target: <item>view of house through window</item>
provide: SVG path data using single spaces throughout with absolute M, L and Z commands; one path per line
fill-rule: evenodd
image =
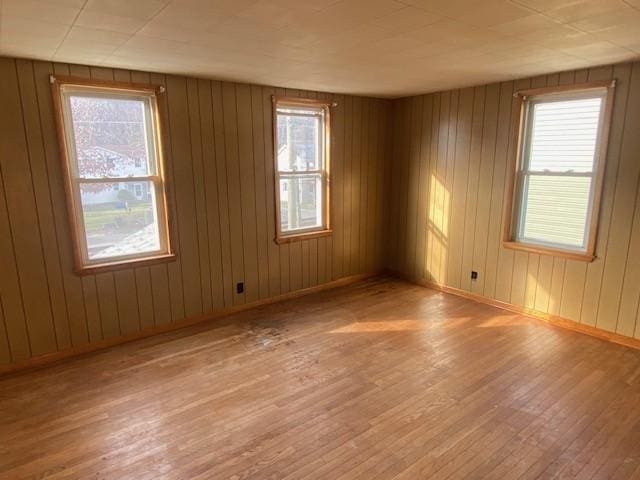
M 326 230 L 328 228 L 326 216 L 327 188 L 326 131 L 327 111 L 326 105 L 296 104 L 278 101 L 276 108 L 276 172 L 279 201 L 279 232 L 282 236 Z
M 163 185 L 156 134 L 155 99 L 153 93 L 69 85 L 63 85 L 60 90 L 67 147 L 68 172 L 73 199 L 76 234 L 84 266 L 114 261 L 135 259 L 169 253 Z

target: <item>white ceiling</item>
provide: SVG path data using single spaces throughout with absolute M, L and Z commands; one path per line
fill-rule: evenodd
M 383 96 L 400 96 L 640 58 L 640 0 L 83 0 L 0 0 L 0 55 L 13 56 L 183 74 L 315 90 Z

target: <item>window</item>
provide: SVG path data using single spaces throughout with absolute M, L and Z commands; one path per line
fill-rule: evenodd
M 329 104 L 306 99 L 274 97 L 274 146 L 276 206 L 276 242 L 280 243 L 305 238 L 310 238 L 330 234 L 329 213 Z
M 76 270 L 80 273 L 93 272 L 122 265 L 149 263 L 172 258 L 168 224 L 156 96 L 157 88 L 133 84 L 95 83 L 79 79 L 52 77 L 62 155 L 64 163 L 67 197 L 75 250 Z
M 598 216 L 614 85 L 610 82 L 598 82 L 585 85 L 562 88 L 528 90 L 517 94 L 520 110 L 519 141 L 511 202 L 507 209 L 508 214 L 505 246 L 585 260 L 593 260 Z

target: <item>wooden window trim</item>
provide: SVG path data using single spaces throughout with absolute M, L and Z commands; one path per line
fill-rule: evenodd
M 569 85 L 527 89 L 514 92 L 514 103 L 511 145 L 509 154 L 510 162 L 504 200 L 503 236 L 502 243 L 504 248 L 589 262 L 593 261 L 596 257 L 595 253 L 604 177 L 615 90 L 615 80 L 606 80 Z M 524 115 L 526 114 L 525 104 L 527 97 L 546 95 L 570 93 L 578 91 L 585 91 L 605 88 L 605 103 L 603 109 L 598 142 L 595 149 L 593 184 L 593 200 L 587 233 L 587 246 L 584 252 L 515 241 L 515 215 L 514 208 L 516 203 L 517 187 L 517 173 L 523 160 L 522 156 L 525 131 Z
M 332 235 L 330 204 L 331 177 L 330 172 L 330 111 L 331 103 L 313 99 L 272 95 L 272 123 L 274 179 L 275 201 L 275 218 L 276 234 L 274 240 L 276 244 L 283 244 L 328 236 Z M 280 200 L 280 175 L 278 163 L 277 109 L 279 105 L 286 105 L 296 107 L 309 107 L 322 108 L 324 112 L 324 166 L 322 170 L 323 202 L 323 225 L 320 227 L 302 230 L 291 233 L 283 233 L 281 229 Z
M 69 76 L 50 75 L 50 79 L 60 158 L 62 167 L 69 225 L 71 233 L 74 261 L 74 272 L 79 275 L 85 275 L 152 265 L 176 260 L 176 254 L 173 249 L 175 234 L 173 226 L 171 208 L 168 201 L 170 186 L 166 173 L 162 124 L 160 110 L 162 105 L 156 98 L 165 91 L 164 86 L 127 82 L 98 80 Z M 75 184 L 81 182 L 73 176 L 71 169 L 71 159 L 65 123 L 65 115 L 63 105 L 63 90 L 64 86 L 116 92 L 127 92 L 151 97 L 151 113 L 154 124 L 153 134 L 156 147 L 156 174 L 143 177 L 145 181 L 151 181 L 154 187 L 158 206 L 160 237 L 162 251 L 119 256 L 88 263 L 85 258 L 86 242 L 84 231 L 78 221 L 82 214 L 82 208 L 77 197 Z M 124 182 L 134 181 L 136 177 L 123 177 Z

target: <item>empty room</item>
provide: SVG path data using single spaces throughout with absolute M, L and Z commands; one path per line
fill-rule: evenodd
M 229 479 L 346 480 L 497 479 L 640 479 L 640 0 L 0 0 L 0 479 Z

